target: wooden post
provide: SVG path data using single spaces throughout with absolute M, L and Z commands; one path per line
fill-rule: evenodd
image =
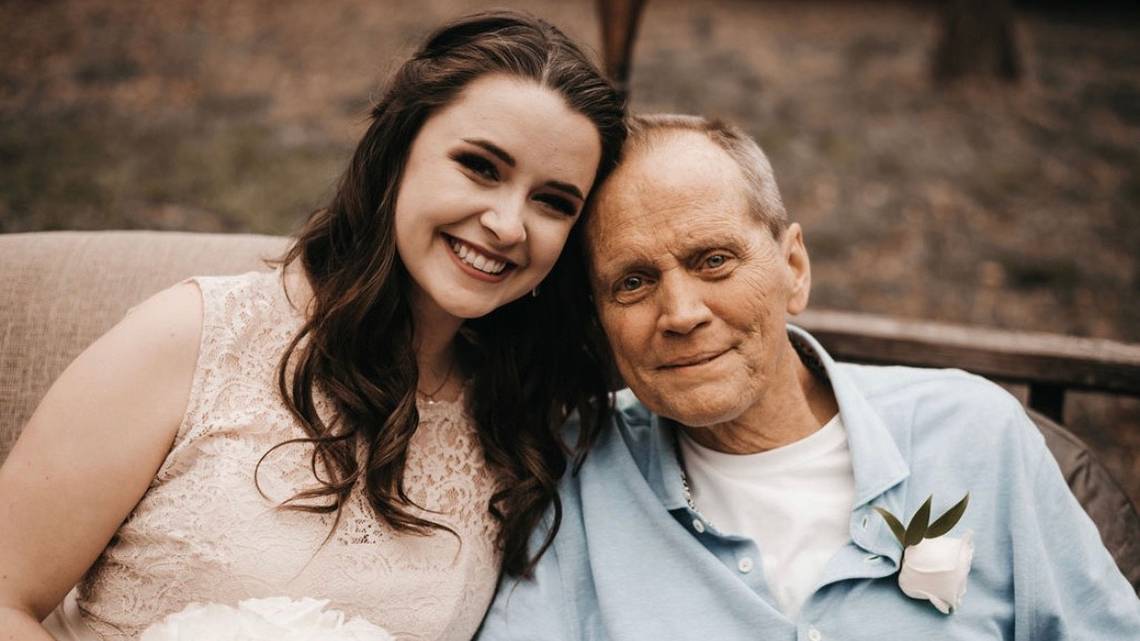
M 632 52 L 640 18 L 647 0 L 597 0 L 596 4 L 602 30 L 602 40 L 605 71 L 621 95 L 628 99 Z
M 1053 385 L 1038 383 L 1033 383 L 1028 386 L 1028 397 L 1027 402 L 1028 406 L 1052 419 L 1059 424 L 1063 424 L 1065 388 L 1059 385 Z
M 939 82 L 946 82 L 973 76 L 987 76 L 1014 83 L 1021 77 L 1021 65 L 1014 37 L 1014 12 L 1010 0 L 942 0 L 942 24 L 939 40 L 933 54 L 932 69 L 934 79 Z

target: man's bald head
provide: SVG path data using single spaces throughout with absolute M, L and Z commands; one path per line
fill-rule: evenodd
M 726 153 L 737 165 L 743 178 L 742 188 L 749 201 L 751 211 L 769 230 L 775 238 L 779 238 L 788 224 L 788 218 L 774 176 L 772 168 L 766 156 L 753 139 L 736 127 L 722 121 L 699 116 L 671 114 L 632 115 L 628 121 L 629 133 L 621 154 L 622 162 L 645 152 L 661 141 L 683 134 L 696 133 L 706 137 Z M 604 190 L 604 184 L 599 188 Z

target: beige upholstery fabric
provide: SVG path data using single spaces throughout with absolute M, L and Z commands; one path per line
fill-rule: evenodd
M 160 290 L 193 275 L 218 275 L 267 268 L 262 259 L 281 255 L 288 244 L 286 237 L 134 231 L 130 232 L 52 232 L 0 235 L 0 463 L 4 460 L 22 428 L 51 383 L 86 346 L 117 322 L 127 309 Z

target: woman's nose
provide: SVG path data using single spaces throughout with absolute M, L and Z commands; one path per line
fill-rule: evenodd
M 512 245 L 520 243 L 526 240 L 527 235 L 524 217 L 525 203 L 519 198 L 505 198 L 500 200 L 484 212 L 480 217 L 480 223 L 490 231 L 502 245 Z

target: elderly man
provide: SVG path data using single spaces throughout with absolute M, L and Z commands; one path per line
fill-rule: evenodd
M 785 322 L 806 307 L 812 279 L 800 225 L 788 222 L 768 163 L 755 143 L 731 127 L 689 116 L 635 118 L 621 165 L 600 190 L 587 231 L 594 299 L 617 366 L 636 399 L 627 396 L 577 474 L 563 478 L 561 529 L 530 580 L 505 579 L 480 635 L 486 640 L 659 639 L 1140 639 L 1140 604 L 1062 479 L 1055 462 L 1018 402 L 990 382 L 961 372 L 836 364 L 809 334 Z

